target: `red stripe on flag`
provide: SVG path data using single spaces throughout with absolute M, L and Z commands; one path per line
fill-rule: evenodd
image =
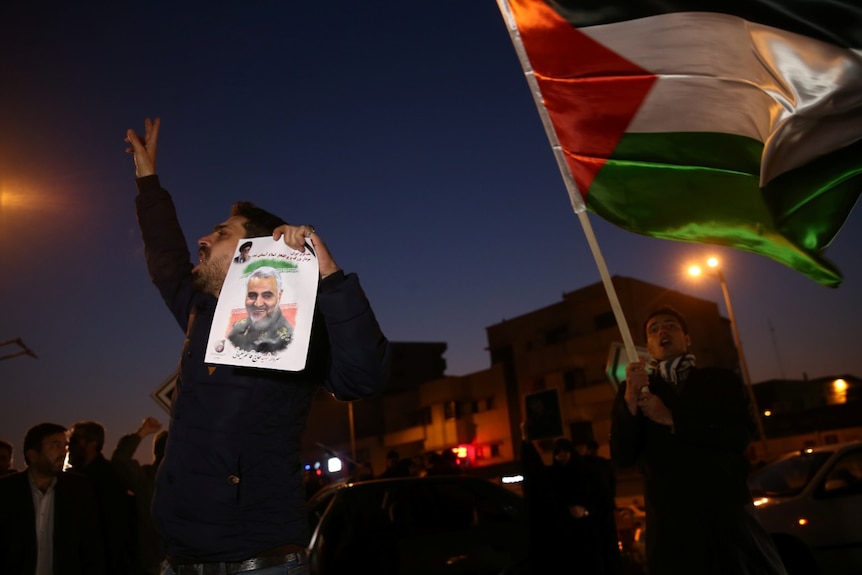
M 583 197 L 587 199 L 589 188 L 598 172 L 610 157 L 656 79 L 654 75 L 591 39 L 566 21 L 543 0 L 510 0 L 510 6 L 517 23 L 521 38 L 540 87 L 544 101 L 560 143 L 566 153 L 568 165 Z

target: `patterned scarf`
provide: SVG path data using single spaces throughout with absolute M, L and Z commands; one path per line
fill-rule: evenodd
M 695 365 L 695 356 L 692 354 L 685 354 L 666 361 L 660 361 L 654 360 L 650 362 L 650 367 L 652 371 L 660 375 L 663 380 L 675 386 L 685 381 L 691 370 Z

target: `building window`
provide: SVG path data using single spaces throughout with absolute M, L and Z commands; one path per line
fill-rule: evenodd
M 444 415 L 445 419 L 459 418 L 463 415 L 464 407 L 459 403 L 455 401 L 449 401 L 444 404 Z
M 567 338 L 568 332 L 568 327 L 564 325 L 552 328 L 544 332 L 544 341 L 545 345 L 552 345 L 563 341 Z
M 511 346 L 506 346 L 490 350 L 491 362 L 493 364 L 504 363 L 512 363 L 514 359 L 513 351 Z
M 493 409 L 493 397 L 488 397 L 483 399 L 475 400 L 469 403 L 469 411 L 467 408 L 467 404 L 465 404 L 464 409 L 464 413 L 480 413 L 488 411 Z
M 596 331 L 598 331 L 613 327 L 617 325 L 615 317 L 612 311 L 610 311 L 598 315 L 594 317 L 594 323 Z
M 424 407 L 420 409 L 415 411 L 414 411 L 411 417 L 411 426 L 424 426 L 431 425 L 432 419 L 431 411 L 430 407 Z
M 566 371 L 563 374 L 564 387 L 565 391 L 572 391 L 579 388 L 583 388 L 588 386 L 587 383 L 585 370 L 582 368 L 574 368 Z

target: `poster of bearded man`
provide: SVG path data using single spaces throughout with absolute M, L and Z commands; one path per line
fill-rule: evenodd
M 205 362 L 210 363 L 293 371 L 299 371 L 305 368 L 314 313 L 319 274 L 317 259 L 311 249 L 299 252 L 270 237 L 252 238 L 242 246 L 251 245 L 244 253 L 237 252 L 234 262 L 229 269 L 219 297 L 208 343 Z

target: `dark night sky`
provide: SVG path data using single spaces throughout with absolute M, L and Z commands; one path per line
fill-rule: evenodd
M 108 429 L 108 450 L 147 415 L 168 419 L 148 395 L 174 370 L 183 337 L 148 279 L 134 213 L 134 171 L 123 140 L 126 128 L 142 129 L 145 116 L 162 117 L 158 172 L 174 198 L 190 244 L 227 216 L 231 202 L 247 198 L 295 223 L 314 223 L 342 268 L 358 272 L 385 332 L 394 341 L 446 341 L 449 374 L 460 375 L 488 368 L 485 327 L 559 301 L 561 294 L 601 280 L 568 197 L 496 3 L 492 0 L 442 0 L 438 2 L 172 2 L 6 2 L 0 17 L 0 340 L 21 337 L 40 357 L 17 357 L 0 362 L 0 436 L 16 443 L 18 466 L 24 465 L 20 445 L 27 427 L 42 421 L 100 420 Z M 590 218 L 610 270 L 724 304 L 717 281 L 686 279 L 683 265 L 715 252 L 722 258 L 753 380 L 851 373 L 862 376 L 861 217 L 857 210 L 826 254 L 845 274 L 844 285 L 832 290 L 772 261 L 756 255 L 637 236 Z

